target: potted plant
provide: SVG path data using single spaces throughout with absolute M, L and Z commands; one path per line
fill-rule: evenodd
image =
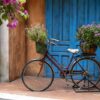
M 24 19 L 26 20 L 29 16 L 27 10 L 25 10 L 24 5 L 26 2 L 26 0 L 0 0 L 0 25 L 2 25 L 3 21 L 6 20 L 10 20 L 8 24 L 6 25 L 10 28 L 15 28 L 17 26 L 19 18 L 18 19 L 18 15 L 19 15 Z
M 35 25 L 29 28 L 26 28 L 26 32 L 28 37 L 33 41 L 35 41 L 36 45 L 36 51 L 39 53 L 44 54 L 46 52 L 47 48 L 46 43 L 47 37 L 47 33 L 45 28 L 44 25 L 38 24 Z
M 80 46 L 82 50 L 82 52 L 87 53 L 94 53 L 95 52 L 97 47 L 100 47 L 100 24 L 91 24 L 89 25 L 84 25 L 79 28 L 77 34 L 77 38 L 80 42 Z

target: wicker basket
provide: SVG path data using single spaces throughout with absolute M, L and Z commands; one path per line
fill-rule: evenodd
M 43 43 L 36 42 L 36 49 L 37 53 L 44 54 L 45 54 L 45 53 L 47 50 L 47 45 L 45 44 L 41 44 Z
M 85 43 L 81 43 L 80 46 L 82 52 L 84 53 L 91 54 L 95 54 L 96 50 L 97 50 L 97 46 L 95 45 L 91 46 L 90 48 L 86 48 L 85 45 Z M 84 49 L 84 47 L 85 47 L 85 48 Z

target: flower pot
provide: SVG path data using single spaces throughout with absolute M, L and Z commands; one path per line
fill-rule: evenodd
M 41 44 L 43 43 L 36 42 L 36 49 L 37 53 L 44 54 L 45 54 L 45 53 L 47 50 L 47 45 L 45 44 Z
M 91 54 L 95 54 L 97 47 L 96 45 L 93 45 L 89 47 L 86 47 L 86 43 L 82 42 L 81 41 L 80 46 L 82 53 Z

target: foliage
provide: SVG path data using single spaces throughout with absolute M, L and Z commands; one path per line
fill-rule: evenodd
M 45 44 L 47 39 L 47 33 L 45 28 L 44 25 L 38 24 L 36 25 L 32 26 L 34 27 L 26 28 L 26 32 L 29 38 L 34 41 L 37 42 L 42 43 L 40 44 Z
M 23 5 L 25 4 L 26 0 L 0 0 L 0 26 L 3 22 L 3 20 L 5 20 L 9 19 L 10 21 L 7 26 L 11 28 L 17 27 L 15 26 L 18 24 L 18 20 L 17 16 L 20 15 L 21 16 L 26 20 L 28 17 L 28 12 L 25 10 Z
M 77 35 L 78 40 L 82 41 L 86 44 L 85 47 L 85 48 L 89 48 L 93 46 L 94 45 L 100 47 L 100 24 L 91 24 L 89 25 L 85 25 L 81 26 L 78 30 Z

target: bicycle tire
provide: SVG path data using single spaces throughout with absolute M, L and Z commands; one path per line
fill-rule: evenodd
M 21 76 L 22 80 L 22 81 L 26 88 L 27 88 L 32 91 L 43 91 L 47 89 L 51 86 L 54 79 L 54 72 L 52 68 L 46 61 L 39 59 L 34 59 L 36 60 L 32 60 L 27 63 L 23 69 L 22 74 L 22 78 Z M 49 72 L 46 72 L 47 71 Z
M 94 87 L 95 85 L 96 87 L 100 80 L 100 66 L 98 62 L 93 58 L 89 57 L 84 57 L 86 58 L 81 58 L 72 65 L 71 72 L 71 76 L 72 82 L 73 82 L 75 87 L 81 87 L 85 89 Z

